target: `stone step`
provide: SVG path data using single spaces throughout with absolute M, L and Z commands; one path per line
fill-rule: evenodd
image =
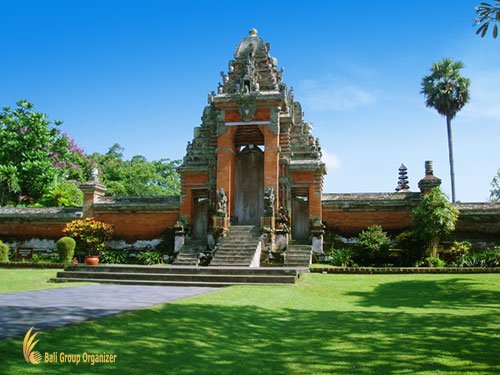
M 60 279 L 70 278 L 89 279 L 124 280 L 157 281 L 168 282 L 172 281 L 199 282 L 203 282 L 258 283 L 295 283 L 295 276 L 291 275 L 235 275 L 215 274 L 207 275 L 185 274 L 166 274 L 144 273 L 96 272 L 65 272 L 57 272 L 57 278 Z
M 210 267 L 249 267 L 250 262 L 242 263 L 232 263 L 220 262 L 222 263 L 216 262 L 211 262 L 210 265 Z
M 67 278 L 63 279 L 52 279 L 52 281 L 59 282 L 90 282 L 111 284 L 132 285 L 140 285 L 163 286 L 171 286 L 194 287 L 222 287 L 238 285 L 253 285 L 257 286 L 274 285 L 295 285 L 290 283 L 279 284 L 273 283 L 249 283 L 227 282 L 207 282 L 185 281 L 155 281 L 133 280 L 100 279 L 80 278 Z
M 223 239 L 219 241 L 219 244 L 233 244 L 250 245 L 254 245 L 258 244 L 259 240 L 257 239 L 250 239 L 246 238 L 244 239 L 234 238 L 231 238 L 227 239 Z
M 235 249 L 233 248 L 248 250 L 256 249 L 258 244 L 241 244 L 239 243 L 231 244 L 223 243 L 225 244 L 220 244 L 218 247 L 218 249 L 224 248 L 227 249 Z
M 225 252 L 217 252 L 216 254 L 217 258 L 227 258 L 231 259 L 248 258 L 253 258 L 253 253 L 249 254 L 250 253 L 245 253 Z
M 166 265 L 147 266 L 145 265 L 116 265 L 102 264 L 95 266 L 91 266 L 80 264 L 76 265 L 69 265 L 65 267 L 65 271 L 88 272 L 106 272 L 139 273 L 172 274 L 195 274 L 200 275 L 219 274 L 221 270 L 214 270 L 209 267 L 188 266 Z M 248 274 L 255 275 L 260 275 L 264 274 L 271 275 L 296 275 L 301 272 L 308 271 L 307 267 L 302 269 L 281 267 L 280 268 L 270 267 L 272 268 L 265 267 L 251 268 L 243 266 L 244 267 L 229 267 L 224 270 L 224 274 L 233 275 L 244 275 Z
M 251 247 L 244 249 L 240 249 L 233 247 L 225 247 L 217 249 L 216 255 L 218 253 L 234 253 L 249 254 L 253 254 L 257 248 L 257 246 L 253 247 Z

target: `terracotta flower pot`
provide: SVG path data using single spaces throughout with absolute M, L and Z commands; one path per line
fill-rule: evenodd
M 99 256 L 95 255 L 91 255 L 93 256 L 86 256 L 85 259 L 85 264 L 90 265 L 91 265 L 95 266 L 99 264 Z

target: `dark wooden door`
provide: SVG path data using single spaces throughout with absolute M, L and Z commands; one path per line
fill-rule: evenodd
M 196 199 L 195 202 L 194 214 L 192 234 L 194 238 L 199 239 L 206 239 L 207 232 L 208 216 L 208 209 L 209 205 L 208 203 L 208 199 Z
M 251 147 L 246 146 L 238 155 L 236 162 L 234 216 L 238 223 L 244 225 L 260 225 L 260 219 L 263 213 L 264 177 L 264 154 L 257 146 Z
M 297 196 L 292 199 L 292 239 L 297 240 L 307 240 L 309 237 L 309 202 L 307 197 Z

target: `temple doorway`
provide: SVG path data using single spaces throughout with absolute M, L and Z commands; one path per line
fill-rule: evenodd
M 195 197 L 194 200 L 194 208 L 193 223 L 192 236 L 197 239 L 206 239 L 207 233 L 208 217 L 208 213 L 209 205 L 208 198 L 202 197 Z
M 307 240 L 309 237 L 309 203 L 308 196 L 305 194 L 301 195 L 294 195 L 292 198 L 292 238 L 295 240 Z
M 241 225 L 260 225 L 260 219 L 263 213 L 264 181 L 264 153 L 259 147 L 252 145 L 244 147 L 239 153 L 236 160 L 235 193 L 234 216 L 235 221 Z

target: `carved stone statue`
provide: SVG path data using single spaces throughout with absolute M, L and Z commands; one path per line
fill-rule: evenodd
M 281 206 L 279 210 L 278 215 L 276 219 L 277 227 L 277 229 L 288 233 L 289 231 L 289 217 L 288 212 L 285 207 Z
M 222 188 L 218 190 L 217 195 L 217 206 L 218 204 L 217 211 L 217 215 L 222 217 L 226 217 L 227 215 L 227 197 L 225 192 L 223 188 Z
M 99 171 L 98 169 L 94 167 L 91 171 L 91 181 L 96 182 L 94 183 L 99 183 Z
M 274 205 L 275 201 L 275 197 L 274 188 L 270 187 L 266 189 L 264 196 L 264 216 L 269 217 L 273 217 L 275 212 Z

